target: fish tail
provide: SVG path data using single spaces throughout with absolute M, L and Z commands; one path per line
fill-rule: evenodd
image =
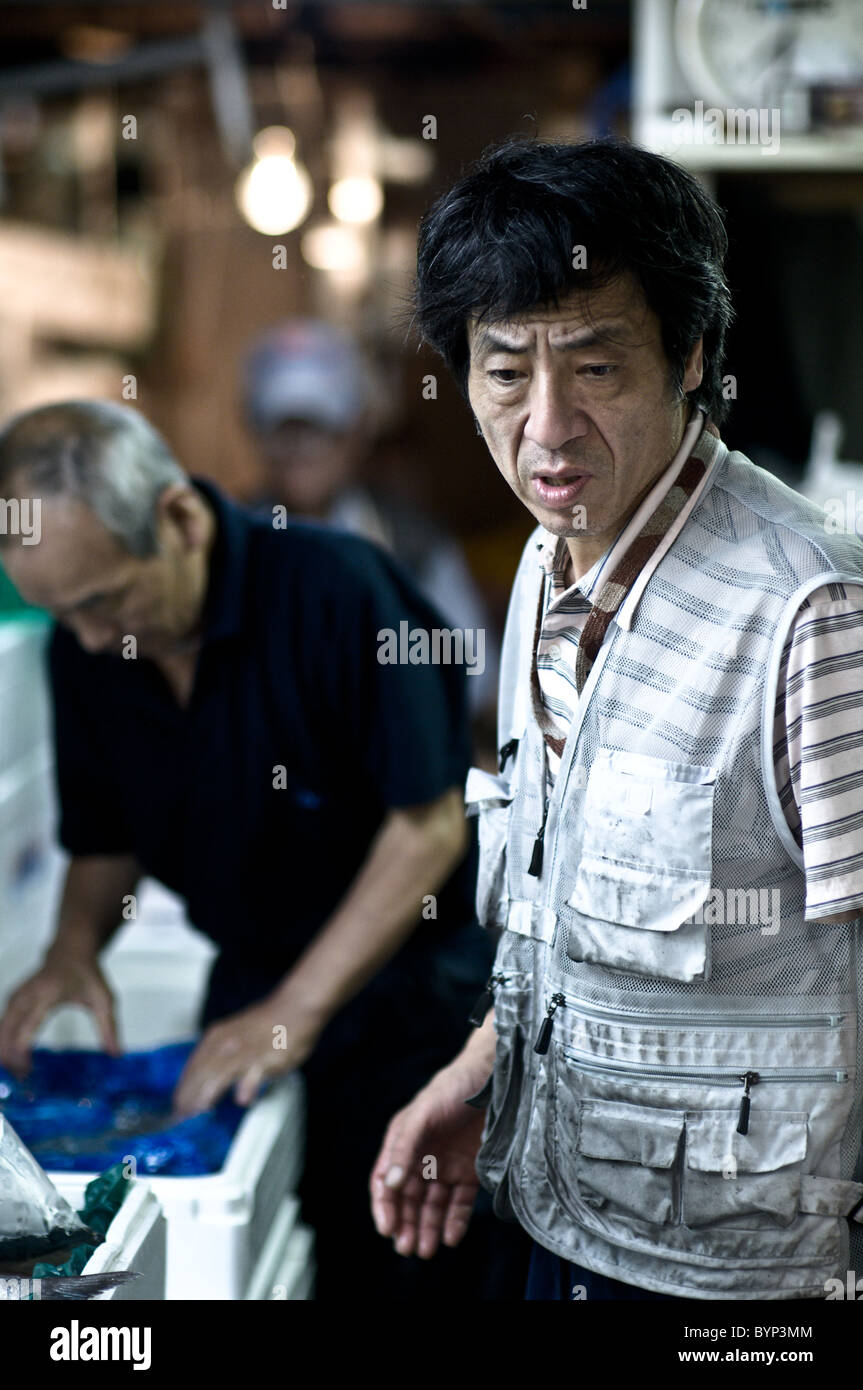
M 42 1278 L 39 1282 L 40 1286 L 39 1295 L 42 1301 L 83 1301 L 92 1299 L 131 1280 L 142 1277 L 139 1273 L 127 1271 L 114 1273 L 62 1277 L 52 1276 Z

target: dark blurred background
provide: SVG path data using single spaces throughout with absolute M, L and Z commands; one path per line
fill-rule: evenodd
M 497 475 L 443 366 L 410 336 L 408 307 L 417 221 L 423 209 L 486 144 L 514 132 L 571 138 L 613 131 L 669 151 L 699 171 L 729 213 L 730 269 L 738 313 L 728 350 L 729 390 L 736 402 L 724 437 L 796 486 L 804 475 L 818 412 L 833 411 L 843 432 L 842 456 L 863 460 L 863 403 L 860 392 L 863 169 L 863 5 L 840 0 L 791 5 L 715 0 L 548 0 L 484 3 L 305 3 L 154 0 L 93 4 L 30 1 L 0 5 L 0 417 L 31 404 L 72 396 L 98 396 L 135 403 L 164 431 L 188 470 L 210 475 L 240 498 L 261 492 L 260 468 L 239 407 L 238 363 L 251 337 L 283 317 L 302 313 L 326 318 L 357 335 L 374 365 L 374 443 L 365 466 L 372 479 L 435 516 L 462 544 L 475 578 L 498 624 L 529 521 Z M 782 105 L 782 139 L 777 152 L 753 145 L 672 141 L 673 110 L 697 103 Z M 436 376 L 437 399 L 424 398 L 423 378 Z M 292 159 L 293 192 L 278 178 Z M 245 176 L 247 206 L 241 211 L 237 188 Z

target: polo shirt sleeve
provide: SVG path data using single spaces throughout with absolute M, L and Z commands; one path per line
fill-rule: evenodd
M 467 676 L 464 662 L 445 664 L 438 660 L 446 646 L 435 647 L 435 633 L 448 628 L 448 624 L 427 601 L 404 572 L 375 546 L 352 537 L 342 544 L 339 587 L 330 600 L 326 621 L 338 638 L 329 647 L 338 675 L 338 689 L 333 689 L 345 738 L 343 766 L 347 775 L 356 766 L 376 786 L 383 805 L 396 807 L 426 804 L 454 786 L 463 787 L 472 754 L 466 691 Z
M 49 648 L 49 668 L 53 706 L 55 750 L 55 775 L 60 807 L 59 841 L 74 856 L 134 853 L 131 834 L 125 820 L 119 789 L 111 774 L 105 735 L 100 733 L 98 708 L 96 702 L 97 682 L 87 680 L 88 655 L 80 649 L 73 636 L 58 625 L 55 629 Z
M 777 696 L 775 736 L 776 778 L 785 817 L 803 851 L 806 882 L 805 920 L 817 920 L 858 910 L 863 916 L 863 586 L 832 584 L 815 590 L 801 606 L 784 649 Z

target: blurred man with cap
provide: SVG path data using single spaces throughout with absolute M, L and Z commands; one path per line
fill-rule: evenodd
M 271 328 L 251 346 L 244 363 L 243 396 L 245 414 L 266 471 L 265 507 L 283 506 L 287 511 L 363 537 L 385 548 L 408 572 L 451 627 L 484 634 L 485 670 L 467 684 L 474 713 L 495 705 L 497 656 L 484 603 L 458 545 L 439 526 L 401 500 L 357 481 L 372 438 L 372 382 L 368 368 L 354 341 L 322 320 L 297 318 Z

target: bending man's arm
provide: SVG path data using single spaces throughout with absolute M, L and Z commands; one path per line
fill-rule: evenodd
M 250 1104 L 265 1077 L 300 1066 L 311 1053 L 324 1026 L 396 952 L 418 924 L 423 898 L 443 885 L 465 853 L 468 838 L 461 787 L 452 787 L 436 800 L 420 806 L 390 810 L 348 892 L 276 990 L 267 1000 L 211 1027 L 188 1064 L 174 1097 L 178 1111 L 189 1114 L 209 1107 L 234 1082 L 237 1103 Z M 285 1046 L 274 1047 L 274 1028 L 280 1024 L 286 1029 Z

